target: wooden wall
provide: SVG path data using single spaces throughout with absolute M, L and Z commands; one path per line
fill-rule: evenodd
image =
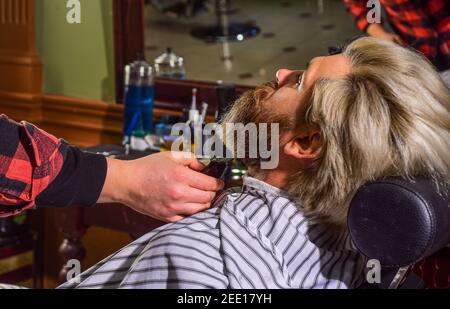
M 7 113 L 13 117 L 22 117 L 33 121 L 37 121 L 41 119 L 40 108 L 40 99 L 42 88 L 42 64 L 36 51 L 35 36 L 35 4 L 34 0 L 0 0 L 0 113 Z

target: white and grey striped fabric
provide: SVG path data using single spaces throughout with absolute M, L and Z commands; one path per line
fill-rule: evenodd
M 1 284 L 0 282 L 0 290 L 3 289 L 9 289 L 13 290 L 20 289 L 27 289 L 29 288 L 14 285 L 6 284 Z
M 364 267 L 364 260 L 354 249 L 347 233 L 337 233 L 323 225 L 312 225 L 302 213 L 301 208 L 292 201 L 287 193 L 253 178 L 246 178 L 241 192 L 228 192 L 219 199 L 220 206 L 198 214 L 175 223 L 166 225 L 147 234 L 91 268 L 82 274 L 78 283 L 65 283 L 61 288 L 230 288 L 234 289 L 275 288 L 354 288 L 362 283 Z

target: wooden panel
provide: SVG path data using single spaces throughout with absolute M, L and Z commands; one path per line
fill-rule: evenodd
M 36 51 L 35 40 L 35 0 L 0 0 L 0 91 L 3 90 L 10 92 L 40 93 L 42 81 L 42 65 Z
M 37 55 L 32 54 L 28 55 L 22 55 L 18 52 L 15 54 L 0 50 L 0 91 L 5 90 L 9 92 L 30 93 L 40 93 L 42 88 L 42 65 L 40 60 Z
M 135 60 L 139 54 L 144 55 L 144 0 L 113 0 L 114 34 L 115 56 L 116 78 L 116 98 L 117 102 L 122 102 L 123 94 L 123 86 L 124 66 L 129 63 Z
M 81 146 L 91 146 L 99 144 L 120 144 L 122 139 L 122 127 L 123 105 L 117 104 L 113 104 L 102 101 L 84 99 L 50 95 L 39 95 L 12 93 L 0 91 L 0 114 L 5 114 L 17 121 L 25 120 L 39 126 L 43 129 L 60 138 L 63 138 L 73 144 Z M 155 108 L 154 113 L 155 119 L 158 119 L 162 114 L 181 115 L 180 109 L 177 110 L 168 104 L 156 102 L 156 106 L 168 106 L 171 108 Z
M 99 144 L 120 144 L 122 140 L 123 105 L 107 103 L 102 101 L 66 97 L 50 95 L 42 95 L 42 119 L 40 122 L 42 128 L 55 135 L 68 141 L 73 144 L 81 146 L 93 146 Z M 163 114 L 177 115 L 181 114 L 180 110 L 176 110 L 172 108 L 160 108 L 156 107 L 154 111 L 154 116 L 156 120 Z M 164 105 L 156 101 L 156 106 Z
M 40 95 L 34 94 L 2 91 L 0 88 L 0 113 L 6 114 L 17 121 L 26 120 L 40 126 L 45 130 L 76 145 L 83 146 L 91 146 L 99 144 L 120 144 L 122 139 L 123 105 L 109 103 L 102 101 L 45 94 Z M 192 88 L 198 88 L 198 99 L 210 103 L 209 114 L 214 114 L 217 104 L 215 83 L 191 81 L 184 81 L 157 79 L 155 83 L 155 91 L 156 95 L 154 115 L 156 121 L 162 114 L 181 115 L 183 108 L 188 108 L 191 101 Z M 236 90 L 237 95 L 251 88 L 237 85 Z M 208 122 L 214 120 L 210 115 Z
M 35 44 L 35 35 L 34 31 L 35 25 L 35 0 L 0 0 L 0 36 L 3 40 L 0 40 L 0 50 L 19 51 L 31 53 L 36 51 Z
M 12 119 L 19 121 L 25 119 L 36 124 L 40 124 L 42 118 L 40 101 L 41 97 L 40 95 L 25 93 L 20 93 L 1 91 L 0 89 L 0 114 L 4 114 L 8 115 Z
M 122 106 L 108 103 L 101 101 L 73 98 L 49 95 L 42 96 L 42 112 L 43 116 L 41 124 L 44 129 L 61 138 L 65 139 L 71 143 L 82 146 L 94 145 L 100 143 L 121 143 Z

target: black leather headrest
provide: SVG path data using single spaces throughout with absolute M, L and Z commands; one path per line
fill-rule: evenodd
M 348 215 L 348 227 L 352 240 L 360 252 L 371 259 L 378 259 L 383 266 L 390 267 L 400 267 L 412 264 L 432 254 L 450 243 L 450 214 L 449 189 L 442 185 L 438 185 L 432 180 L 419 177 L 409 181 L 398 176 L 366 184 L 359 189 L 351 202 Z

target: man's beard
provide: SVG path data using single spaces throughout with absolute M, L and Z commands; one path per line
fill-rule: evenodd
M 229 111 L 225 115 L 223 119 L 222 124 L 225 135 L 227 146 L 236 144 L 236 148 L 226 147 L 237 156 L 238 148 L 245 153 L 245 158 L 239 157 L 249 169 L 249 175 L 259 174 L 262 169 L 274 169 L 278 164 L 281 134 L 291 128 L 293 123 L 291 117 L 277 112 L 269 102 L 267 102 L 277 89 L 277 82 L 269 82 L 261 85 L 252 90 L 245 93 L 234 103 Z M 254 125 L 257 131 L 257 142 L 249 142 L 251 138 L 250 134 L 246 130 L 242 133 L 245 137 L 243 142 L 235 138 L 234 132 L 229 133 L 228 128 L 231 124 Z M 271 150 L 271 154 L 276 153 L 276 161 L 272 161 L 272 156 L 268 157 L 260 154 L 262 149 Z M 251 155 L 256 153 L 256 157 Z M 276 162 L 274 165 L 270 163 Z
M 264 102 L 278 89 L 277 84 L 274 80 L 270 82 L 267 82 L 258 86 L 254 89 L 246 92 L 238 99 L 234 103 L 226 114 L 221 123 L 260 123 L 262 122 L 267 123 L 270 119 L 267 118 L 268 111 L 264 106 Z

